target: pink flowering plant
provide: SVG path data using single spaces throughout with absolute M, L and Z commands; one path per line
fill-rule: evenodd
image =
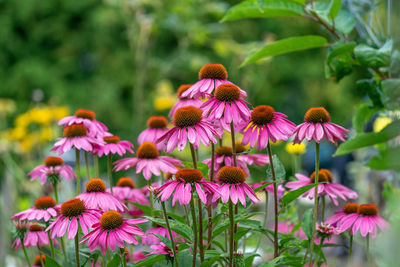
M 367 244 L 365 253 L 371 263 L 369 248 L 371 240 L 390 228 L 385 215 L 376 204 L 357 204 L 359 193 L 349 184 L 344 185 L 340 172 L 320 167 L 320 156 L 324 151 L 324 144 L 345 145 L 349 130 L 333 122 L 330 113 L 324 107 L 311 107 L 305 113 L 303 121 L 293 121 L 284 113 L 290 109 L 281 105 L 282 112 L 267 104 L 253 106 L 244 87 L 234 84 L 229 80 L 226 68 L 220 64 L 206 64 L 199 70 L 199 80 L 178 88 L 177 101 L 168 114 L 171 122 L 164 116 L 149 116 L 146 125 L 134 125 L 141 131 L 139 135 L 122 140 L 108 131 L 108 127 L 99 121 L 93 111 L 80 109 L 74 114 L 58 121 L 63 133 L 50 150 L 66 158 L 50 156 L 28 174 L 32 183 L 43 188 L 44 195 L 36 199 L 30 208 L 16 212 L 11 218 L 15 234 L 12 245 L 15 250 L 22 250 L 28 265 L 32 267 L 29 255 L 34 248 L 40 252 L 35 265 L 48 263 L 52 266 L 84 266 L 90 262 L 92 266 L 234 266 L 256 266 L 264 263 L 269 266 L 320 266 L 329 264 L 329 254 L 335 246 L 347 251 L 350 260 L 354 238 Z M 306 158 L 316 167 L 308 168 L 299 159 L 304 152 L 297 150 L 306 145 L 316 147 Z M 80 168 L 80 154 L 85 155 L 86 175 L 82 175 Z M 288 154 L 278 152 L 280 142 L 286 142 Z M 69 150 L 75 152 L 75 157 L 68 157 Z M 81 183 L 85 185 L 84 191 L 80 191 Z

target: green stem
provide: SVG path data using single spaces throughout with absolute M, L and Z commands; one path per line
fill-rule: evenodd
M 316 257 L 316 258 L 315 262 L 317 266 L 319 266 L 318 263 L 320 256 L 321 253 L 323 253 L 322 248 L 323 242 L 325 238 L 326 237 L 321 237 L 320 242 L 320 246 L 319 244 L 320 248 L 320 251 Z
M 54 182 L 53 185 L 53 190 L 56 202 L 57 203 L 59 203 L 58 196 L 57 182 Z
M 113 186 L 112 169 L 112 155 L 111 152 L 108 156 L 108 160 L 107 162 L 108 170 L 107 168 L 108 173 L 109 183 L 111 194 L 113 194 Z
M 176 267 L 180 267 L 178 265 L 178 254 L 177 254 L 174 240 L 170 226 L 168 217 L 167 212 L 165 207 L 165 203 L 161 201 L 161 203 L 165 219 L 167 228 L 168 230 L 169 235 L 171 242 L 173 252 L 174 256 L 174 260 Z
M 151 189 L 151 177 L 148 181 L 149 198 L 150 207 L 151 215 L 153 218 L 154 216 L 153 200 L 153 193 Z
M 274 258 L 278 257 L 279 253 L 278 248 L 278 201 L 277 194 L 278 196 L 277 189 L 276 177 L 275 173 L 274 168 L 272 155 L 270 142 L 268 141 L 267 147 L 269 160 L 270 164 L 273 182 L 274 194 Z
M 184 207 L 184 210 L 187 223 L 189 227 L 191 226 L 188 213 L 189 213 L 186 205 L 182 206 Z
M 229 267 L 233 267 L 233 262 L 234 244 L 234 217 L 233 204 L 231 200 L 229 200 L 229 219 L 230 223 L 229 240 Z
M 268 209 L 269 197 L 268 192 L 264 189 L 265 191 L 266 199 L 264 215 L 262 227 L 265 228 L 268 217 Z M 257 251 L 261 243 L 263 235 L 260 235 L 259 238 L 256 248 L 254 251 L 255 252 Z
M 193 144 L 190 143 L 191 157 L 192 155 L 193 167 L 195 169 L 197 169 L 197 165 L 196 154 Z
M 212 232 L 213 226 L 212 219 L 213 221 L 212 214 L 212 207 L 210 203 L 207 207 L 208 219 L 208 229 L 207 234 L 208 232 L 207 245 L 207 249 L 210 249 L 211 247 Z M 211 142 L 211 165 L 209 181 L 213 181 L 214 177 L 214 173 L 215 155 L 215 147 L 214 143 Z
M 348 262 L 348 266 L 350 267 L 351 265 L 352 250 L 353 242 L 353 235 L 349 232 L 350 237 L 349 248 Z
M 193 246 L 193 254 L 192 267 L 195 267 L 196 265 L 197 246 L 197 241 L 198 243 L 197 236 L 197 227 L 195 211 L 195 207 L 193 194 L 192 194 L 190 203 L 192 218 L 194 239 Z
M 323 196 L 325 195 L 321 196 L 322 200 L 322 204 L 321 217 L 321 222 L 324 222 L 325 214 L 325 196 Z
M 75 149 L 76 161 L 76 175 L 77 191 L 77 195 L 81 194 L 80 193 L 80 154 L 78 149 Z
M 94 155 L 94 159 L 95 171 L 96 178 L 99 178 L 99 160 L 97 155 Z
M 367 257 L 368 267 L 372 266 L 371 265 L 370 252 L 370 234 L 368 233 L 366 238 L 367 252 Z
M 79 267 L 80 267 L 79 254 L 79 237 L 77 233 L 75 236 L 75 250 L 76 266 Z
M 55 254 L 53 242 L 51 238 L 50 231 L 47 231 L 49 241 L 51 252 L 51 257 L 54 259 L 55 258 Z M 50 227 L 49 226 L 49 222 L 46 222 L 46 228 Z
M 90 170 L 89 166 L 88 153 L 86 150 L 84 154 L 85 160 L 86 169 L 88 180 L 90 177 Z
M 27 253 L 26 248 L 24 244 L 24 242 L 23 238 L 20 238 L 21 244 L 24 254 L 26 261 L 29 267 L 31 267 L 32 266 Z
M 232 149 L 232 154 L 234 162 L 234 166 L 237 167 L 237 157 L 236 152 L 235 139 L 235 135 L 233 122 L 232 121 L 230 125 L 231 133 Z
M 61 237 L 60 240 L 62 250 L 64 257 L 64 261 L 65 259 L 66 266 L 69 266 L 68 258 L 66 252 L 64 240 L 64 237 Z
M 122 263 L 123 263 L 123 267 L 127 267 L 126 257 L 125 254 L 125 250 L 122 248 L 120 248 Z
M 312 235 L 310 241 L 310 255 L 309 266 L 312 266 L 314 243 L 316 232 L 316 224 L 318 212 L 318 185 L 314 186 L 314 200 L 313 221 L 313 228 Z M 319 174 L 319 164 L 320 150 L 319 143 L 316 143 L 316 150 L 315 171 L 315 184 L 317 184 L 318 184 Z
M 41 266 L 45 266 L 45 263 L 42 256 L 43 255 L 39 246 L 37 246 L 39 254 L 40 262 L 41 262 Z

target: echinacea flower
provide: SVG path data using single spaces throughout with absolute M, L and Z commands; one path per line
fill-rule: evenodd
M 304 123 L 297 126 L 294 132 L 296 134 L 293 143 L 300 143 L 305 137 L 309 141 L 313 140 L 317 143 L 320 143 L 324 138 L 328 141 L 332 143 L 336 144 L 338 140 L 344 141 L 348 130 L 336 124 L 332 123 L 330 115 L 326 109 L 322 107 L 314 107 L 309 109 L 306 113 L 304 117 Z
M 147 258 L 147 257 L 143 252 L 142 250 L 138 250 L 140 251 L 136 251 L 132 253 L 130 258 L 131 258 L 134 263 L 141 261 Z
M 64 128 L 63 137 L 58 139 L 54 146 L 51 150 L 56 152 L 60 155 L 67 152 L 73 148 L 80 150 L 82 149 L 88 152 L 92 151 L 95 144 L 103 144 L 103 142 L 88 134 L 88 130 L 83 123 L 78 124 L 73 124 L 69 125 Z
M 206 97 L 213 93 L 213 90 L 222 84 L 231 84 L 231 82 L 227 80 L 228 74 L 225 68 L 222 64 L 206 64 L 200 69 L 199 74 L 199 81 L 193 85 L 182 94 L 183 97 L 189 97 L 193 98 Z M 243 91 L 244 96 L 247 96 L 246 92 Z
M 50 244 L 49 240 L 48 235 L 45 231 L 45 229 L 40 225 L 36 223 L 34 223 L 30 225 L 29 230 L 25 236 L 23 240 L 24 240 L 24 246 L 27 248 L 32 246 L 41 248 L 44 245 L 48 245 Z M 17 238 L 14 242 L 12 246 L 13 247 L 14 247 L 16 251 L 17 249 L 21 248 L 21 239 Z M 52 243 L 58 244 L 57 240 L 53 238 Z
M 236 141 L 235 146 L 237 157 L 237 159 L 242 161 L 246 163 L 247 165 L 251 165 L 264 166 L 264 165 L 269 164 L 269 159 L 268 155 L 264 154 L 250 154 L 245 152 L 249 149 L 247 147 L 241 144 L 241 142 L 237 142 Z
M 171 180 L 167 182 L 163 185 L 157 190 L 157 195 L 161 201 L 166 201 L 173 194 L 172 204 L 173 206 L 178 199 L 180 205 L 187 205 L 190 203 L 192 196 L 192 187 L 194 192 L 196 192 L 201 201 L 205 204 L 207 204 L 206 192 L 211 193 L 215 199 L 219 198 L 220 194 L 217 188 L 218 186 L 211 182 L 205 180 L 201 172 L 196 169 L 181 169 L 176 172 L 175 177 L 176 180 Z
M 137 150 L 137 157 L 124 158 L 114 162 L 114 171 L 127 170 L 132 167 L 136 166 L 136 173 L 142 173 L 146 180 L 151 180 L 152 175 L 159 176 L 161 175 L 161 172 L 166 173 L 170 172 L 174 174 L 177 170 L 176 166 L 183 166 L 180 160 L 167 156 L 160 156 L 158 151 L 155 145 L 151 142 L 143 142 Z
M 137 242 L 136 236 L 142 236 L 144 235 L 143 231 L 135 224 L 140 224 L 148 221 L 145 219 L 125 219 L 119 212 L 115 211 L 106 211 L 96 223 L 92 225 L 93 230 L 84 236 L 80 244 L 86 243 L 87 241 L 89 249 L 91 252 L 100 247 L 101 252 L 105 254 L 108 247 L 112 252 L 117 248 L 115 247 L 124 248 L 126 243 L 131 244 L 138 245 L 138 240 Z
M 44 160 L 44 165 L 40 165 L 36 167 L 27 175 L 31 177 L 30 181 L 32 181 L 38 178 L 41 184 L 45 184 L 48 178 L 53 179 L 57 179 L 62 178 L 68 181 L 72 178 L 76 178 L 76 177 L 71 166 L 64 164 L 63 158 L 49 156 Z
M 342 223 L 348 216 L 350 220 L 356 220 L 354 219 L 358 217 L 358 209 L 359 205 L 356 203 L 346 203 L 344 207 L 343 208 L 339 208 L 332 216 L 326 219 L 325 218 L 325 223 L 336 226 L 340 227 Z
M 158 226 L 148 229 L 145 233 L 145 234 L 142 239 L 142 245 L 146 245 L 149 246 L 160 243 L 160 239 L 156 236 L 153 234 L 157 234 L 161 236 L 165 237 L 169 239 L 169 233 L 167 228 L 159 226 Z M 172 235 L 174 239 L 179 236 L 178 234 L 172 231 Z
M 52 197 L 48 196 L 44 196 L 37 198 L 34 203 L 34 206 L 24 211 L 18 213 L 11 217 L 11 220 L 36 220 L 38 221 L 43 220 L 46 222 L 50 220 L 52 218 L 57 216 L 58 212 L 56 206 L 56 202 Z
M 106 191 L 106 186 L 104 182 L 99 178 L 91 178 L 86 185 L 86 192 L 80 194 L 75 197 L 84 201 L 87 208 L 92 209 L 99 209 L 104 211 L 113 210 L 123 212 L 127 209 L 126 205 L 110 193 Z
M 318 181 L 322 183 L 318 185 L 318 196 L 328 195 L 332 201 L 334 205 L 338 205 L 337 197 L 338 197 L 346 201 L 348 199 L 355 199 L 359 196 L 356 192 L 340 184 L 334 183 L 331 172 L 326 169 L 320 169 L 319 172 Z M 290 192 L 304 186 L 315 183 L 315 172 L 313 172 L 310 177 L 300 174 L 295 174 L 298 181 L 287 182 L 285 186 L 291 189 Z M 315 192 L 314 187 L 303 194 L 302 197 L 307 197 L 313 200 Z
M 178 150 L 181 151 L 185 148 L 187 141 L 193 145 L 196 150 L 199 146 L 201 141 L 204 145 L 208 146 L 211 142 L 215 144 L 217 143 L 216 136 L 221 138 L 220 134 L 215 130 L 213 125 L 202 116 L 202 110 L 193 106 L 189 106 L 180 108 L 175 112 L 173 121 L 174 127 L 169 130 L 161 137 L 155 143 L 166 143 L 166 152 L 171 153 L 178 145 Z
M 372 204 L 361 204 L 358 208 L 357 214 L 354 213 L 345 218 L 341 220 L 340 229 L 341 231 L 345 231 L 351 227 L 352 234 L 355 234 L 359 229 L 362 236 L 364 237 L 369 234 L 372 238 L 376 238 L 377 229 L 378 227 L 382 230 L 386 229 L 389 225 L 383 218 L 378 215 L 378 210 L 376 206 Z
M 149 247 L 155 250 L 151 251 L 148 255 L 156 254 L 160 254 L 167 255 L 170 257 L 174 257 L 173 251 L 167 246 L 162 242 L 160 242 L 159 245 L 152 245 Z M 175 250 L 178 251 L 178 245 L 175 245 Z
M 243 131 L 243 135 L 242 144 L 245 145 L 250 144 L 250 147 L 254 147 L 256 145 L 257 150 L 261 150 L 267 147 L 268 141 L 275 142 L 278 140 L 287 140 L 292 135 L 295 128 L 295 124 L 285 118 L 288 118 L 285 114 L 277 112 L 269 105 L 261 105 L 254 108 L 251 113 L 251 117 L 249 121 L 244 121 L 241 127 L 241 131 Z
M 274 194 L 274 191 L 273 184 L 270 184 L 266 186 L 260 191 L 264 191 L 268 193 Z M 259 183 L 255 183 L 251 184 L 251 187 L 255 190 L 260 187 L 265 185 L 268 182 L 262 181 Z M 282 185 L 278 185 L 277 190 L 278 197 L 282 197 L 285 190 L 283 186 Z
M 119 156 L 123 156 L 128 151 L 133 154 L 133 149 L 132 151 L 133 146 L 131 142 L 127 141 L 121 141 L 119 137 L 117 136 L 106 136 L 104 137 L 103 138 L 104 144 L 95 144 L 93 151 L 93 153 L 97 154 L 100 157 L 104 155 L 114 154 L 118 154 Z
M 235 167 L 227 166 L 223 166 L 217 174 L 217 178 L 220 184 L 219 189 L 221 195 L 221 199 L 223 203 L 227 203 L 230 199 L 234 205 L 238 204 L 238 199 L 245 208 L 246 205 L 246 197 L 247 195 L 254 204 L 258 202 L 258 198 L 252 188 L 248 186 L 245 182 L 246 180 L 246 176 L 243 170 L 239 168 Z
M 233 155 L 232 147 L 224 146 L 219 146 L 215 151 L 214 166 L 214 170 L 216 174 L 223 166 L 234 166 L 234 162 Z M 247 166 L 246 162 L 237 156 L 237 166 L 245 171 L 246 175 L 249 176 L 250 174 L 249 170 Z M 202 162 L 208 165 L 209 168 L 211 168 L 211 164 L 212 160 L 211 158 L 208 158 L 202 161 Z
M 250 111 L 247 105 L 251 104 L 244 100 L 245 94 L 236 86 L 232 84 L 222 84 L 216 88 L 215 92 L 213 97 L 206 101 L 201 107 L 203 111 L 203 115 L 207 117 L 211 121 L 220 125 L 225 130 L 229 132 L 231 131 L 231 123 L 233 123 L 234 127 L 237 127 L 241 121 L 247 121 L 250 117 Z
M 179 99 L 178 101 L 171 109 L 168 116 L 171 120 L 172 119 L 174 115 L 176 110 L 182 107 L 189 106 L 194 106 L 198 108 L 200 108 L 203 103 L 203 101 L 198 98 L 183 97 L 182 95 L 183 93 L 184 92 L 192 86 L 192 84 L 184 84 L 180 86 L 177 91 L 177 96 Z
M 168 120 L 163 116 L 151 116 L 147 121 L 147 126 L 148 128 L 141 132 L 138 137 L 138 144 L 140 145 L 144 143 L 145 142 L 154 142 L 168 131 Z M 158 150 L 164 150 L 165 148 L 165 144 L 163 143 L 157 143 L 155 144 Z
M 108 129 L 107 128 L 104 124 L 96 120 L 96 114 L 92 111 L 84 109 L 79 109 L 75 112 L 75 116 L 69 116 L 62 119 L 58 122 L 58 125 L 62 125 L 69 126 L 75 124 L 82 124 L 89 130 L 90 134 L 94 137 L 100 137 L 100 138 L 104 136 Z
M 45 231 L 50 231 L 51 238 L 58 237 L 62 237 L 67 230 L 68 234 L 68 239 L 73 239 L 78 232 L 78 228 L 82 229 L 83 234 L 88 234 L 88 228 L 91 228 L 93 224 L 97 222 L 100 217 L 101 212 L 96 209 L 90 209 L 86 206 L 84 201 L 78 198 L 74 198 L 63 203 L 60 209 L 61 213 L 54 222 L 53 221 Z
M 337 228 L 336 227 L 326 223 L 316 224 L 316 229 L 320 236 L 323 236 L 328 238 L 328 240 L 331 236 L 332 235 L 337 235 L 341 233 L 341 231 Z

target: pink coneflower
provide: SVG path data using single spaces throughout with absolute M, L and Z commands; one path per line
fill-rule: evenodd
M 196 150 L 199 146 L 201 141 L 207 147 L 212 141 L 215 145 L 217 142 L 215 136 L 221 138 L 220 134 L 215 130 L 213 125 L 202 116 L 202 110 L 193 106 L 187 106 L 179 109 L 175 112 L 173 121 L 174 127 L 166 132 L 165 134 L 156 141 L 156 143 L 166 143 L 166 152 L 171 153 L 178 145 L 178 150 L 181 151 L 185 148 L 187 141 L 193 145 Z
M 261 190 L 269 193 L 274 194 L 274 191 L 273 184 L 269 184 Z M 280 184 L 277 188 L 278 197 L 282 197 L 285 190 L 283 186 L 281 185 Z M 251 186 L 254 190 L 262 186 L 268 182 L 262 181 L 259 183 L 255 183 L 251 184 Z
M 145 142 L 141 144 L 137 150 L 137 157 L 125 158 L 114 162 L 114 171 L 126 170 L 135 166 L 136 166 L 136 173 L 142 173 L 146 180 L 151 180 L 152 175 L 159 176 L 161 175 L 161 172 L 166 173 L 175 173 L 177 170 L 176 166 L 183 166 L 180 160 L 171 157 L 165 156 L 159 156 L 159 152 L 156 147 L 152 142 Z
M 177 109 L 187 106 L 194 106 L 198 108 L 200 108 L 203 103 L 203 101 L 198 98 L 194 98 L 184 97 L 182 96 L 183 92 L 184 92 L 192 86 L 192 84 L 184 84 L 180 86 L 177 91 L 177 97 L 179 98 L 178 102 L 174 105 L 170 111 L 168 116 L 172 119 Z
M 263 166 L 267 164 L 269 164 L 269 159 L 268 155 L 264 154 L 250 154 L 244 153 L 248 150 L 246 146 L 242 145 L 241 142 L 236 142 L 235 145 L 237 155 L 237 159 L 242 161 L 246 163 L 248 165 L 252 165 Z
M 138 250 L 140 251 L 136 251 L 131 254 L 132 261 L 135 262 L 135 263 L 143 260 L 146 259 L 147 256 L 144 254 L 142 250 Z
M 167 246 L 162 242 L 160 242 L 159 245 L 151 245 L 150 248 L 154 249 L 153 251 L 148 254 L 148 255 L 157 254 L 161 254 L 168 255 L 170 257 L 174 257 L 173 251 Z M 175 245 L 175 248 L 177 252 L 178 250 L 178 245 Z
M 158 226 L 150 228 L 146 231 L 144 236 L 142 239 L 142 245 L 145 245 L 150 246 L 156 244 L 160 244 L 160 240 L 157 236 L 153 235 L 156 234 L 160 235 L 169 239 L 169 236 L 168 229 L 164 227 Z M 174 232 L 172 232 L 172 235 L 174 239 L 179 236 L 179 235 Z M 182 239 L 181 239 L 182 241 L 184 240 Z
M 70 150 L 74 147 L 79 150 L 82 149 L 86 151 L 91 152 L 95 144 L 103 144 L 103 142 L 88 134 L 88 130 L 83 123 L 78 124 L 73 124 L 69 125 L 64 128 L 63 137 L 58 139 L 54 146 L 51 150 L 56 152 L 60 155 Z
M 126 243 L 131 244 L 138 245 L 138 242 L 135 236 L 142 236 L 144 235 L 143 231 L 135 224 L 140 224 L 148 221 L 145 219 L 124 219 L 120 213 L 116 211 L 106 211 L 96 223 L 92 226 L 93 230 L 84 236 L 82 241 L 80 243 L 82 244 L 88 242 L 89 251 L 93 251 L 99 247 L 102 253 L 105 254 L 108 247 L 112 252 L 117 248 L 115 247 L 124 248 Z
M 75 124 L 82 124 L 89 130 L 90 134 L 94 137 L 103 137 L 104 135 L 107 131 L 108 130 L 106 126 L 102 123 L 96 120 L 96 114 L 92 111 L 83 109 L 79 109 L 75 112 L 75 116 L 69 116 L 62 119 L 58 122 L 58 125 L 62 125 L 69 126 Z
M 93 153 L 97 154 L 100 157 L 104 155 L 115 154 L 119 154 L 117 155 L 122 156 L 128 151 L 133 154 L 133 149 L 132 151 L 133 146 L 131 142 L 127 141 L 121 141 L 119 137 L 117 136 L 106 136 L 104 137 L 103 138 L 104 144 L 95 145 L 93 151 Z
M 297 126 L 294 133 L 296 134 L 293 143 L 300 143 L 305 137 L 309 141 L 313 140 L 319 144 L 324 138 L 328 141 L 336 144 L 338 140 L 344 141 L 348 130 L 340 126 L 330 122 L 330 115 L 326 109 L 322 107 L 314 107 L 309 109 L 306 113 L 304 117 L 304 123 Z
M 68 181 L 72 178 L 76 178 L 76 177 L 71 166 L 64 164 L 63 158 L 49 156 L 44 160 L 44 165 L 40 165 L 36 167 L 27 175 L 31 177 L 30 181 L 32 181 L 38 178 L 41 184 L 45 184 L 48 178 L 55 179 L 62 178 Z
M 249 121 L 243 122 L 240 128 L 244 132 L 243 135 L 242 144 L 245 145 L 250 144 L 251 148 L 256 145 L 257 150 L 265 149 L 270 139 L 274 143 L 278 140 L 287 140 L 292 135 L 295 128 L 295 124 L 288 120 L 286 115 L 282 113 L 276 112 L 274 110 L 271 106 L 267 105 L 262 105 L 254 108 L 251 113 L 251 117 Z
M 228 166 L 223 166 L 216 176 L 220 184 L 219 188 L 222 202 L 227 203 L 230 199 L 235 206 L 239 200 L 245 208 L 246 205 L 246 194 L 254 204 L 258 202 L 258 199 L 252 188 L 245 183 L 246 177 L 244 171 L 240 168 Z
M 250 109 L 246 106 L 251 104 L 243 99 L 245 96 L 238 87 L 232 84 L 222 84 L 215 89 L 214 97 L 206 101 L 201 107 L 203 111 L 203 115 L 207 117 L 210 121 L 219 123 L 223 129 L 229 132 L 231 131 L 231 123 L 233 122 L 235 128 L 242 121 L 247 121 L 250 117 Z
M 348 219 L 349 220 L 353 222 L 355 221 L 355 220 L 358 216 L 358 209 L 359 205 L 356 203 L 346 203 L 344 207 L 343 208 L 339 208 L 334 214 L 334 215 L 329 218 L 325 219 L 325 223 L 332 225 L 337 226 L 340 228 L 343 221 Z
M 231 82 L 227 80 L 228 74 L 225 68 L 222 64 L 206 64 L 200 69 L 199 74 L 199 81 L 193 85 L 182 94 L 183 97 L 197 98 L 202 97 L 207 97 L 214 92 L 212 91 L 222 84 L 231 84 Z M 245 92 L 242 93 L 246 96 Z
M 35 203 L 34 201 L 34 206 L 24 211 L 18 213 L 11 217 L 11 220 L 36 220 L 38 221 L 43 220 L 46 222 L 50 220 L 52 218 L 57 216 L 58 214 L 56 206 L 56 202 L 52 197 L 48 196 L 44 196 L 36 199 Z
M 216 184 L 204 180 L 202 173 L 196 169 L 181 169 L 176 172 L 175 176 L 176 180 L 169 181 L 163 185 L 157 190 L 157 194 L 161 199 L 161 201 L 165 201 L 173 194 L 172 204 L 173 206 L 178 199 L 180 205 L 187 205 L 190 203 L 192 195 L 191 192 L 193 187 L 198 196 L 203 203 L 207 204 L 206 192 L 210 192 L 217 200 L 220 195 Z
M 150 193 L 149 188 L 149 186 L 145 186 L 139 189 L 146 197 L 149 197 Z M 152 183 L 150 187 L 151 188 L 157 188 L 159 187 L 159 183 L 157 182 L 153 183 Z M 182 169 L 179 167 L 177 167 L 177 170 Z
M 291 234 L 303 240 L 308 238 L 307 237 L 307 236 L 301 228 L 297 228 L 299 229 L 293 232 L 293 230 L 295 227 L 295 225 L 291 223 L 281 221 L 279 222 L 278 223 L 278 229 L 277 227 L 278 232 L 285 234 Z M 270 228 L 270 229 L 274 229 L 274 228 L 273 224 Z
M 84 201 L 87 208 L 92 209 L 99 209 L 104 211 L 113 210 L 124 212 L 127 208 L 123 202 L 122 202 L 110 193 L 106 191 L 106 186 L 104 182 L 99 178 L 91 178 L 86 185 L 86 192 L 80 194 L 76 197 Z
M 338 197 L 346 201 L 348 199 L 355 199 L 359 196 L 356 192 L 340 184 L 334 183 L 333 184 L 332 175 L 330 171 L 326 169 L 320 169 L 319 174 L 318 181 L 326 183 L 318 185 L 318 196 L 328 195 L 332 201 L 334 205 L 338 205 L 337 197 Z M 310 177 L 300 174 L 294 174 L 298 180 L 293 182 L 287 182 L 285 186 L 291 189 L 290 192 L 306 185 L 313 184 L 315 183 L 315 172 L 313 172 Z M 314 187 L 302 195 L 302 197 L 308 197 L 313 200 L 315 192 Z
M 42 226 L 36 223 L 34 223 L 30 225 L 29 230 L 25 236 L 24 239 L 24 246 L 27 248 L 33 246 L 41 248 L 44 245 L 49 245 L 50 243 L 48 238 L 48 234 L 47 234 Z M 12 246 L 13 247 L 17 250 L 21 247 L 21 242 L 20 238 L 17 238 L 14 242 Z M 53 243 L 58 244 L 57 239 L 52 239 Z
M 214 169 L 216 174 L 223 166 L 234 166 L 234 161 L 233 156 L 232 147 L 224 146 L 219 146 L 215 151 Z M 245 171 L 247 177 L 248 175 L 249 177 L 250 173 L 246 163 L 241 158 L 237 157 L 237 166 Z M 203 160 L 203 163 L 207 164 L 210 169 L 211 165 L 212 159 L 210 158 Z
M 340 230 L 345 231 L 351 227 L 352 234 L 355 234 L 359 229 L 362 236 L 364 237 L 369 234 L 372 238 L 376 238 L 377 228 L 378 226 L 382 230 L 386 229 L 389 225 L 383 218 L 378 215 L 378 210 L 376 206 L 372 204 L 361 204 L 358 208 L 357 214 L 354 213 L 345 218 L 341 219 Z
M 141 132 L 138 137 L 138 144 L 140 145 L 145 142 L 154 142 L 168 131 L 168 120 L 163 116 L 153 116 L 148 119 L 147 124 L 148 128 Z M 156 145 L 157 149 L 162 150 L 166 149 L 165 148 L 165 144 L 163 143 L 158 143 L 154 145 Z
M 60 209 L 61 213 L 59 217 L 45 230 L 50 232 L 53 239 L 55 236 L 60 237 L 64 235 L 67 230 L 68 234 L 68 239 L 73 239 L 76 235 L 79 227 L 85 235 L 88 233 L 88 228 L 92 227 L 93 224 L 97 222 L 100 217 L 101 212 L 96 209 L 91 209 L 87 208 L 84 201 L 80 199 L 76 198 L 67 201 L 62 204 Z

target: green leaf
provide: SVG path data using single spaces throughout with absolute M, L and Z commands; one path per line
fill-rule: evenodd
M 274 168 L 276 179 L 278 181 L 285 179 L 286 175 L 286 173 L 285 169 L 283 165 L 277 156 L 278 155 L 273 155 L 272 160 Z M 272 174 L 271 164 L 268 164 L 267 167 L 266 171 L 267 175 L 267 179 L 271 180 L 273 179 Z
M 193 257 L 189 250 L 187 249 L 179 253 L 178 260 L 179 266 L 192 266 L 192 261 Z M 198 258 L 197 260 L 197 264 L 200 264 L 200 260 Z
M 390 110 L 396 110 L 400 109 L 400 79 L 387 79 L 381 82 L 381 86 L 382 92 L 381 99 L 386 108 Z
M 307 36 L 292 37 L 280 40 L 265 46 L 248 57 L 245 60 L 241 65 L 242 67 L 248 64 L 256 61 L 262 58 L 264 58 L 284 54 L 313 48 L 322 47 L 326 46 L 327 41 L 324 37 L 320 36 L 312 35 Z
M 254 266 L 253 265 L 253 261 L 255 257 L 259 257 L 261 256 L 257 253 L 253 252 L 254 253 L 245 253 L 244 256 L 245 260 L 244 258 L 244 263 L 246 267 Z
M 311 239 L 313 228 L 313 210 L 314 209 L 310 208 L 304 213 L 302 222 L 301 227 L 304 233 L 305 233 L 309 240 Z
M 278 261 L 284 257 L 284 255 L 281 255 L 272 260 L 264 263 L 259 266 L 260 267 L 273 267 L 277 266 Z
M 343 39 L 332 44 L 328 49 L 327 54 L 327 59 L 325 59 L 329 62 L 334 58 L 336 57 L 344 54 L 351 55 L 351 54 L 356 46 L 356 42 L 352 42 L 346 43 Z
M 378 85 L 374 79 L 361 79 L 356 82 L 357 89 L 367 94 L 369 98 L 370 98 L 373 104 L 373 107 L 378 108 L 383 108 L 383 104 L 381 100 L 381 96 L 379 91 L 378 89 Z
M 179 234 L 183 237 L 191 241 L 193 238 L 193 230 L 187 225 L 183 223 L 179 222 L 175 220 L 169 220 L 169 222 L 171 229 L 175 232 Z M 166 227 L 166 223 L 165 220 L 149 216 L 145 216 L 143 217 L 151 221 L 164 227 Z
M 388 40 L 379 50 L 364 44 L 361 44 L 355 47 L 354 52 L 356 58 L 360 63 L 362 65 L 366 67 L 375 68 L 385 67 L 390 65 L 391 56 L 392 48 L 392 42 Z
M 388 147 L 382 150 L 381 150 L 379 154 L 371 158 L 369 162 L 365 165 L 373 169 L 380 170 L 394 170 L 398 172 L 400 171 L 399 154 L 400 156 L 400 146 L 396 146 L 398 147 Z
M 312 188 L 316 186 L 315 182 L 314 184 L 310 184 L 297 189 L 293 191 L 289 191 L 289 192 L 285 194 L 281 200 L 283 204 L 287 205 L 288 204 Z
M 219 235 L 222 232 L 228 228 L 230 224 L 229 219 L 228 217 L 227 219 L 223 220 L 218 226 L 213 229 L 212 237 L 213 239 Z M 258 213 L 248 213 L 245 212 L 235 215 L 234 220 L 235 223 L 238 223 L 248 219 L 256 215 Z
M 381 143 L 383 143 L 400 135 L 400 120 L 395 120 L 379 132 L 377 133 L 363 133 L 359 134 L 353 138 L 348 140 L 340 145 L 337 150 L 334 156 L 340 156 L 345 155 L 354 151 L 358 149 L 370 146 Z
M 342 0 L 331 0 L 329 7 L 329 18 L 334 19 L 336 17 L 340 10 L 342 4 Z
M 48 256 L 46 256 L 45 266 L 48 267 L 60 267 L 62 266 L 58 263 L 52 258 Z
M 314 2 L 314 9 L 309 5 L 307 6 L 307 10 L 312 16 L 314 12 L 317 13 L 320 18 L 329 25 L 344 34 L 348 34 L 354 29 L 356 21 L 353 14 L 349 10 L 346 6 L 342 5 L 339 10 L 332 23 L 332 19 L 330 16 L 331 8 L 331 4 L 328 2 Z
M 147 256 L 147 258 L 143 260 L 136 263 L 137 264 L 132 265 L 132 267 L 150 266 L 152 266 L 156 263 L 165 260 L 165 255 L 155 254 L 153 255 Z
M 271 182 L 263 184 L 261 186 L 256 188 L 257 189 L 254 189 L 255 194 L 256 193 L 262 190 L 269 185 L 274 183 L 275 182 Z
M 120 258 L 119 254 L 115 254 L 111 261 L 107 264 L 107 267 L 119 267 L 121 262 L 121 256 Z
M 352 124 L 355 129 L 357 134 L 363 132 L 364 130 L 364 125 L 370 121 L 373 114 L 380 110 L 377 108 L 372 107 L 370 100 L 359 104 L 355 106 L 355 110 L 352 119 Z
M 299 1 L 279 0 L 267 0 L 261 1 L 253 0 L 249 0 L 240 3 L 230 8 L 222 19 L 221 22 L 238 20 L 248 18 L 262 18 L 285 17 L 302 16 L 304 12 L 302 5 L 297 2 Z

